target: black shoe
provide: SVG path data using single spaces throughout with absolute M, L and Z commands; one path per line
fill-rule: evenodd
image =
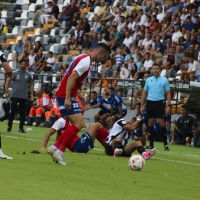
M 169 145 L 165 145 L 164 150 L 166 151 L 170 151 L 169 147 L 167 146 Z
M 23 128 L 21 128 L 17 131 L 20 133 L 26 133 Z
M 153 149 L 154 147 L 149 145 L 145 147 L 147 148 L 145 149 Z
M 11 132 L 12 128 L 13 127 L 9 127 L 8 125 L 7 132 Z

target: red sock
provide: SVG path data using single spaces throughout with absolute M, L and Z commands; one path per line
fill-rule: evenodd
M 109 134 L 109 132 L 103 127 L 100 129 L 99 130 L 96 135 L 96 139 L 101 143 L 103 147 L 105 147 L 106 141 L 106 139 Z
M 59 147 L 59 150 L 63 152 L 65 152 L 66 148 L 69 146 L 72 141 L 76 136 L 79 131 L 79 130 L 76 126 L 72 125 L 70 127 L 64 131 L 62 135 L 65 135 L 63 136 L 64 138 L 61 143 Z
M 100 136 L 106 139 L 108 137 L 109 133 L 103 126 L 100 130 L 99 128 L 99 132 L 98 130 L 97 135 L 100 134 L 98 135 L 102 135 Z
M 65 136 L 64 133 L 65 132 L 64 130 L 63 134 L 61 133 L 59 137 L 54 144 L 54 146 L 56 146 L 59 150 L 60 145 L 62 142 Z M 65 130 L 66 130 L 68 130 L 71 125 L 67 119 L 66 121 Z M 60 130 L 59 132 L 61 132 Z

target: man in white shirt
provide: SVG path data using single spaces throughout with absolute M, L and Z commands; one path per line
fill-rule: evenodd
M 140 35 L 141 31 L 140 33 L 140 26 L 138 25 L 135 26 L 135 31 L 133 35 L 133 41 L 135 41 L 137 35 Z
M 128 27 L 131 32 L 133 32 L 135 30 L 135 26 L 136 22 L 134 20 L 133 22 L 133 17 L 131 16 L 128 17 L 129 22 Z
M 194 55 L 192 54 L 190 54 L 188 55 L 189 59 L 189 67 L 188 71 L 182 71 L 181 76 L 181 80 L 189 79 L 190 81 L 194 81 L 194 80 L 199 78 L 200 76 L 200 63 L 198 61 L 194 60 Z
M 152 43 L 151 34 L 149 33 L 145 36 L 147 37 L 143 40 L 142 45 L 141 47 L 140 45 L 140 49 L 143 50 L 144 53 L 148 51 L 148 49 L 149 51 Z
M 179 37 L 181 37 L 182 33 L 180 32 L 179 27 L 180 26 L 176 25 L 174 27 L 174 31 L 175 31 L 172 36 L 172 42 L 174 43 L 178 43 Z
M 53 52 L 51 51 L 49 51 L 48 57 L 46 61 L 46 63 L 45 61 L 42 67 L 39 71 L 40 72 L 44 70 L 45 71 L 54 71 L 55 69 L 56 61 L 54 57 L 53 56 Z
M 97 37 L 98 39 L 98 43 L 103 43 L 107 44 L 107 41 L 106 40 L 102 38 L 102 34 L 99 33 Z
M 144 13 L 142 9 L 140 9 L 139 14 L 141 18 L 140 21 L 140 25 L 144 25 L 147 20 L 147 17 Z
M 159 22 L 161 22 L 165 16 L 165 14 L 164 14 L 162 6 L 159 6 L 158 9 L 157 20 L 158 18 Z
M 128 31 L 127 30 L 125 34 L 126 36 L 126 37 L 123 42 L 123 44 L 129 48 L 130 50 L 133 43 L 133 38 L 134 37 L 130 36 L 130 32 Z
M 123 14 L 121 17 L 120 15 L 120 21 L 117 27 L 117 31 L 123 33 L 126 25 Z

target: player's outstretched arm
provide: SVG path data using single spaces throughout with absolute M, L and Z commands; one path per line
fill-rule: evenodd
M 46 134 L 44 138 L 43 144 L 41 150 L 45 150 L 46 152 L 46 149 L 48 142 L 50 138 L 56 131 L 54 128 L 50 128 Z
M 141 112 L 143 115 L 144 111 L 144 105 L 147 95 L 147 91 L 145 90 L 143 90 L 141 98 Z
M 137 129 L 139 125 L 139 123 L 142 119 L 142 117 L 141 116 L 137 116 L 137 120 L 132 124 L 131 125 L 129 124 L 124 125 L 123 128 L 123 129 L 131 131 L 133 131 Z

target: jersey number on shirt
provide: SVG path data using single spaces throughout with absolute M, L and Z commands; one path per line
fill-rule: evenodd
M 73 108 L 75 108 L 79 107 L 79 104 L 78 103 L 74 103 L 72 104 Z

